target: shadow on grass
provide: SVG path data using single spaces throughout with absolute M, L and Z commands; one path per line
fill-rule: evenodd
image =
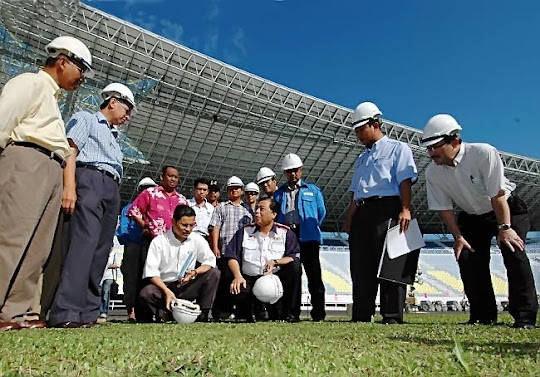
M 520 341 L 512 342 L 495 342 L 488 339 L 480 340 L 475 342 L 459 339 L 464 349 L 473 349 L 481 348 L 481 352 L 493 355 L 510 354 L 521 357 L 529 357 L 533 359 L 537 358 L 539 353 L 539 343 L 537 342 Z M 421 345 L 430 346 L 441 346 L 449 349 L 453 349 L 455 344 L 453 339 L 434 339 L 433 337 L 411 336 L 389 336 L 388 339 L 395 341 L 400 341 L 407 343 L 415 342 Z

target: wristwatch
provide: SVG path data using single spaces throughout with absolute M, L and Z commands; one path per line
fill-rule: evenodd
M 274 264 L 274 267 L 279 267 L 278 263 L 276 259 L 273 260 Z
M 498 230 L 507 230 L 511 228 L 511 224 L 503 223 L 504 224 L 499 224 L 498 226 Z

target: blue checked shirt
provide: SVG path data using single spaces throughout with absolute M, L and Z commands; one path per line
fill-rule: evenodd
M 113 174 L 120 179 L 123 173 L 122 163 L 123 155 L 118 140 L 118 130 L 110 125 L 104 116 L 101 112 L 91 113 L 82 111 L 75 113 L 66 125 L 67 138 L 72 140 L 77 146 L 79 151 L 76 161 L 90 165 L 96 166 Z

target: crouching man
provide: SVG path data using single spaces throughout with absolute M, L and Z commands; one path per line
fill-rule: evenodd
M 150 244 L 142 279 L 148 279 L 149 284 L 139 293 L 139 304 L 142 316 L 137 320 L 145 322 L 171 320 L 171 302 L 177 298 L 191 301 L 196 300 L 201 309 L 201 313 L 197 319 L 200 323 L 208 321 L 208 314 L 214 302 L 217 287 L 219 282 L 220 272 L 216 267 L 216 259 L 207 242 L 202 236 L 192 232 L 195 225 L 195 213 L 192 207 L 184 205 L 178 205 L 174 211 L 172 228 L 168 231 L 155 237 Z
M 224 256 L 228 261 L 228 265 L 234 278 L 230 286 L 230 291 L 237 306 L 237 314 L 249 322 L 256 322 L 253 310 L 256 300 L 252 292 L 252 288 L 257 280 L 265 274 L 274 273 L 280 278 L 283 286 L 283 297 L 273 305 L 268 305 L 270 319 L 279 320 L 296 321 L 293 312 L 298 286 L 300 267 L 299 255 L 300 249 L 297 238 L 293 232 L 287 227 L 274 221 L 279 211 L 279 204 L 271 198 L 264 198 L 258 202 L 255 213 L 255 223 L 238 230 L 228 245 Z

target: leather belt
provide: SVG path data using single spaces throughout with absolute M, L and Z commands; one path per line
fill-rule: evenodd
M 87 164 L 78 162 L 76 165 L 79 168 L 84 168 L 97 171 L 109 177 L 115 181 L 119 186 L 120 183 L 120 178 L 116 176 L 108 171 L 102 168 L 98 167 L 94 165 Z
M 52 159 L 59 163 L 62 169 L 65 168 L 66 164 L 65 160 L 61 157 L 55 153 L 51 151 L 46 148 L 31 142 L 17 142 L 13 141 L 9 144 L 12 145 L 25 147 L 32 148 L 44 154 L 51 159 Z
M 357 206 L 362 206 L 368 203 L 373 202 L 379 200 L 385 200 L 399 198 L 398 196 L 373 196 L 371 197 L 353 200 Z

